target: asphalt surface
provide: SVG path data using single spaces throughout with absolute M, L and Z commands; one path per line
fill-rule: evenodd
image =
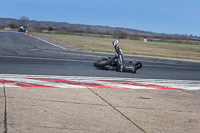
M 10 82 L 7 82 L 7 87 L 3 84 L 0 90 L 0 132 L 25 132 L 29 133 L 36 132 L 52 133 L 59 132 L 67 132 L 78 133 L 87 132 L 96 133 L 103 132 L 111 133 L 115 132 L 158 133 L 162 132 L 171 133 L 186 133 L 190 132 L 195 133 L 200 133 L 200 111 L 200 90 L 193 91 L 167 90 L 137 89 L 113 89 L 103 88 L 99 89 L 86 86 L 86 88 L 76 88 L 72 87 L 60 88 L 49 88 L 31 87 L 27 88 L 21 87 L 9 87 Z M 144 67 L 135 74 L 131 73 L 124 73 L 113 71 L 97 70 L 92 64 L 97 60 L 106 56 L 112 56 L 112 54 L 87 52 L 72 47 L 43 37 L 36 37 L 22 33 L 10 32 L 0 32 L 0 74 L 42 75 L 75 76 L 104 77 L 138 78 L 143 79 L 158 79 L 193 80 L 193 81 L 200 80 L 200 62 L 196 61 L 171 59 L 141 56 L 125 55 L 125 60 L 141 61 Z
M 143 64 L 143 69 L 138 70 L 136 74 L 130 73 L 122 73 L 114 71 L 98 70 L 92 64 L 99 59 L 108 56 L 112 56 L 115 54 L 97 53 L 89 52 L 80 50 L 64 44 L 45 38 L 37 38 L 23 33 L 9 32 L 0 32 L 0 70 L 0 74 L 17 74 L 40 75 L 51 75 L 74 76 L 83 76 L 106 77 L 114 77 L 133 78 L 156 79 L 164 79 L 187 80 L 200 80 L 200 62 L 194 61 L 181 60 L 162 58 L 139 56 L 129 55 L 125 55 L 124 58 L 127 61 L 141 61 Z M 112 45 L 111 43 L 107 45 Z M 45 42 L 44 40 L 49 41 Z

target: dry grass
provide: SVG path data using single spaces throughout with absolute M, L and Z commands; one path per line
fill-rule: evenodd
M 124 53 L 132 54 L 149 55 L 154 56 L 171 57 L 182 58 L 200 60 L 200 45 L 179 44 L 175 43 L 171 43 L 153 42 L 145 42 L 137 40 L 134 40 L 122 39 L 120 43 L 119 44 L 120 48 L 122 49 Z M 98 52 L 115 52 L 112 43 L 115 39 L 111 38 L 88 37 L 84 36 L 65 35 L 55 34 L 36 33 L 32 33 L 35 35 L 44 36 L 55 40 L 60 41 L 73 46 L 86 50 Z

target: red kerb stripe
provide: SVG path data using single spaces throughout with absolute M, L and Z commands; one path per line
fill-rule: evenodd
M 102 88 L 117 89 L 122 89 L 122 87 L 114 86 L 108 86 L 100 84 L 94 83 L 81 82 L 68 80 L 60 79 L 55 79 L 41 78 L 29 78 L 31 79 L 43 81 L 58 83 L 60 83 L 72 85 L 84 86 L 96 88 Z M 123 87 L 123 89 L 129 89 L 131 88 L 127 88 Z
M 144 87 L 157 89 L 170 90 L 184 90 L 186 89 L 175 88 L 163 86 L 157 85 L 147 84 L 134 82 L 128 81 L 119 81 L 105 80 L 100 80 L 98 81 L 108 82 L 122 84 L 131 85 L 136 86 L 140 86 Z
M 5 84 L 17 86 L 22 87 L 37 87 L 50 88 L 57 88 L 59 87 L 50 86 L 42 85 L 34 84 L 30 83 L 20 82 L 9 80 L 0 79 L 0 84 Z

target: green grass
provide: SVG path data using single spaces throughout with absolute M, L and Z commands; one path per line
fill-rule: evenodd
M 125 54 L 130 54 L 147 55 L 152 56 L 167 57 L 182 58 L 189 59 L 200 60 L 200 45 L 180 44 L 174 43 L 154 42 L 145 42 L 141 40 L 140 40 L 121 39 L 119 45 Z M 55 40 L 77 47 L 81 49 L 90 51 L 99 52 L 115 52 L 112 43 L 115 39 L 111 38 L 106 38 L 87 36 L 68 35 L 58 34 L 38 33 L 31 33 L 34 35 L 42 36 Z

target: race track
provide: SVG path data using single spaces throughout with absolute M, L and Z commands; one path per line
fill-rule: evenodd
M 142 61 L 144 67 L 135 73 L 125 73 L 113 71 L 99 70 L 94 67 L 93 63 L 99 59 L 106 56 L 112 56 L 115 54 L 89 52 L 78 49 L 59 42 L 42 37 L 38 37 L 15 32 L 1 32 L 0 34 L 0 102 L 1 106 L 0 111 L 0 132 L 42 132 L 46 133 L 63 132 L 89 132 L 93 133 L 102 132 L 138 132 L 181 132 L 185 133 L 190 132 L 199 132 L 200 114 L 199 115 L 200 103 L 200 62 L 196 61 L 182 60 L 161 58 L 130 55 L 125 55 L 124 60 Z
M 181 80 L 181 84 L 185 84 L 189 81 L 195 85 L 197 85 L 197 83 L 200 79 L 200 62 L 194 61 L 179 60 L 162 58 L 140 56 L 130 55 L 125 55 L 124 59 L 128 61 L 130 60 L 137 61 L 141 61 L 143 64 L 143 69 L 138 70 L 136 74 L 130 73 L 124 73 L 113 71 L 99 70 L 94 67 L 93 63 L 99 59 L 106 56 L 112 56 L 115 54 L 98 53 L 83 51 L 61 43 L 46 38 L 31 36 L 33 35 L 27 35 L 23 33 L 11 32 L 0 32 L 0 72 L 1 76 L 2 74 L 35 75 L 73 76 L 97 77 L 116 78 L 123 78 L 151 80 L 162 80 L 163 83 L 166 80 L 170 80 L 175 83 L 177 80 Z M 196 86 L 195 89 L 199 89 Z M 107 45 L 112 45 L 111 43 Z

